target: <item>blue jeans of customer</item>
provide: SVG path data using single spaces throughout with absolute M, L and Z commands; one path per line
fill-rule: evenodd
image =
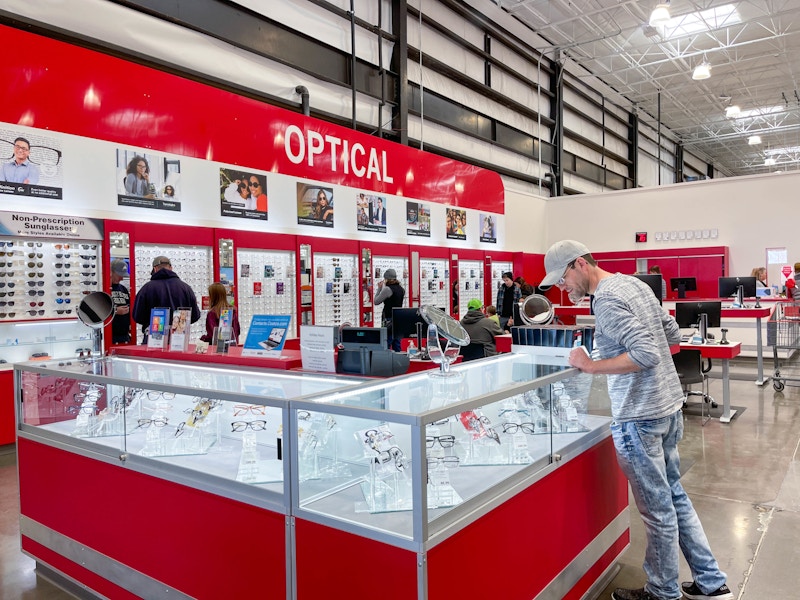
M 683 418 L 679 409 L 673 415 L 655 420 L 613 423 L 611 429 L 619 464 L 630 484 L 635 501 L 644 523 L 647 536 L 647 546 L 643 567 L 648 580 L 645 589 L 652 595 L 665 600 L 678 599 L 682 597 L 678 579 L 679 546 L 689 564 L 694 581 L 702 590 L 715 590 L 726 583 L 726 576 L 719 568 L 699 519 L 680 481 L 680 460 L 677 446 L 683 435 Z

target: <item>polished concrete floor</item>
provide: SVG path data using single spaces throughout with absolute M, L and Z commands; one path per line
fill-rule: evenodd
M 800 461 L 798 447 L 800 440 L 800 365 L 791 363 L 782 369 L 783 376 L 796 377 L 798 381 L 790 381 L 782 393 L 776 393 L 771 383 L 759 388 L 751 381 L 731 381 L 732 405 L 746 407 L 729 425 L 712 419 L 702 428 L 699 417 L 686 416 L 685 438 L 680 447 L 684 473 L 683 482 L 697 509 L 718 561 L 728 576 L 728 585 L 739 600 L 799 599 L 800 561 Z M 60 600 L 72 597 L 36 575 L 33 560 L 19 552 L 18 489 L 13 447 L 0 448 L 0 600 Z M 641 565 L 645 545 L 643 527 L 633 505 L 631 511 L 631 544 L 620 560 L 614 578 L 598 598 L 608 600 L 615 587 L 641 587 L 645 581 Z M 721 401 L 722 385 L 720 379 L 711 379 L 711 394 Z M 743 360 L 736 365 L 737 372 L 755 372 L 754 363 Z M 684 581 L 690 578 L 687 565 L 683 564 L 681 574 Z M 771 373 L 771 363 L 766 370 Z

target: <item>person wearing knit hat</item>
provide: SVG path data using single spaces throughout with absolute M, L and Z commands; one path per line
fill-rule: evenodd
M 477 353 L 473 352 L 462 351 L 463 359 L 465 361 L 488 356 L 493 356 L 497 354 L 495 336 L 502 335 L 503 331 L 495 320 L 489 318 L 482 312 L 483 302 L 477 298 L 471 298 L 467 304 L 468 311 L 461 320 L 462 325 L 469 335 L 470 339 L 470 347 L 478 346 Z M 480 351 L 482 346 L 482 354 Z
M 111 273 L 110 277 L 111 285 L 111 295 L 115 311 L 112 323 L 112 344 L 126 344 L 130 342 L 130 331 L 131 327 L 130 316 L 130 295 L 129 290 L 120 282 L 128 276 L 128 267 L 126 261 L 119 259 L 111 261 Z
M 401 341 L 399 338 L 395 339 L 392 334 L 392 309 L 402 307 L 405 294 L 405 290 L 397 279 L 397 275 L 395 269 L 389 268 L 384 271 L 383 280 L 378 282 L 378 291 L 374 298 L 374 306 L 383 305 L 382 316 L 382 326 L 387 328 L 388 347 L 393 350 L 399 352 L 401 349 Z

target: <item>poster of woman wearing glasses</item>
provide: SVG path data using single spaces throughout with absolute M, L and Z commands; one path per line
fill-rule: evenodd
M 221 215 L 225 216 L 263 220 L 268 220 L 268 209 L 267 180 L 264 174 L 225 168 L 220 168 L 220 187 Z
M 120 148 L 116 152 L 118 205 L 139 208 L 148 208 L 181 212 L 180 184 L 181 172 L 180 161 L 163 155 Z
M 37 132 L 0 128 L 0 193 L 55 199 L 62 199 L 62 153 L 60 141 L 56 138 L 42 136 Z

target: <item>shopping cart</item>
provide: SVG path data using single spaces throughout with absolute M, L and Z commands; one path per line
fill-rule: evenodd
M 767 324 L 767 340 L 768 346 L 773 346 L 774 364 L 773 386 L 776 391 L 783 391 L 786 381 L 800 381 L 800 379 L 794 379 L 786 377 L 781 377 L 778 352 L 780 349 L 793 350 L 800 349 L 800 302 L 778 302 Z

